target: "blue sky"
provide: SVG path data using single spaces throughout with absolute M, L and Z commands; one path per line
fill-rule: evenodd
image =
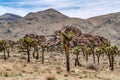
M 4 14 L 5 13 L 10 13 L 17 14 L 23 16 L 24 16 L 30 12 L 35 12 L 43 10 L 50 8 L 53 8 L 59 11 L 64 14 L 69 16 L 72 17 L 87 18 L 95 16 L 107 14 L 116 12 L 120 12 L 120 0 L 0 0 L 0 15 Z

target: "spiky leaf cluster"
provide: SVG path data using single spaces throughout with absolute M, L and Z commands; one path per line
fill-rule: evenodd
M 73 36 L 73 32 L 69 32 L 67 35 L 65 32 L 61 32 L 64 45 L 66 42 L 70 42 L 72 40 Z
M 7 42 L 4 40 L 0 40 L 0 48 L 1 50 L 5 50 L 8 46 Z
M 103 53 L 103 50 L 100 48 L 96 50 L 96 54 L 100 54 L 99 55 Z
M 80 50 L 81 51 L 80 47 L 76 47 L 78 46 L 74 47 L 73 52 L 73 54 L 79 54 Z

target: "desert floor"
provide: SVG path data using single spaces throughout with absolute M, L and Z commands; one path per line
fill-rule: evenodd
M 27 55 L 24 54 L 26 53 L 19 53 L 19 54 L 15 51 L 13 52 L 11 52 L 10 57 L 9 59 L 5 61 L 3 58 L 3 52 L 0 52 L 0 80 L 48 80 L 45 78 L 52 77 L 57 79 L 55 80 L 120 80 L 120 61 L 119 56 L 116 56 L 115 61 L 115 69 L 114 71 L 110 71 L 108 63 L 108 58 L 106 57 L 101 56 L 100 63 L 99 67 L 97 63 L 93 65 L 96 67 L 95 71 L 94 69 L 88 69 L 88 67 L 92 64 L 93 64 L 92 59 L 92 55 L 89 59 L 89 62 L 86 62 L 83 56 L 81 55 L 79 60 L 82 65 L 83 66 L 79 66 L 75 67 L 74 64 L 74 57 L 76 57 L 72 54 L 70 54 L 70 64 L 71 70 L 70 74 L 67 74 L 66 69 L 66 67 L 65 54 L 62 54 L 58 52 L 49 53 L 45 52 L 45 61 L 43 65 L 41 62 L 41 51 L 40 54 L 39 53 L 40 57 L 38 60 L 32 58 L 32 54 L 31 57 L 31 61 L 29 64 L 26 60 Z

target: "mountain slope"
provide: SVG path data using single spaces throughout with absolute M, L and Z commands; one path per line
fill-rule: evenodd
M 112 44 L 118 45 L 120 48 L 120 13 L 114 13 L 106 15 L 99 16 L 91 18 L 84 20 L 86 19 L 75 18 L 71 18 L 53 9 L 48 9 L 46 10 L 33 13 L 30 13 L 24 17 L 16 20 L 15 21 L 11 21 L 6 23 L 0 27 L 0 38 L 3 39 L 8 39 L 17 40 L 22 37 L 26 34 L 30 34 L 31 33 L 41 35 L 39 34 L 48 35 L 53 34 L 54 31 L 62 29 L 63 26 L 64 28 L 64 25 L 71 25 L 78 28 L 83 32 L 91 33 L 91 34 L 95 35 L 99 35 L 104 37 L 110 40 L 111 40 Z
M 109 39 L 110 41 L 111 39 L 112 44 L 115 44 L 120 45 L 120 13 L 118 12 L 119 13 L 114 13 L 106 15 L 99 16 L 87 19 L 94 25 L 94 28 L 91 33 L 94 34 L 100 35 L 105 37 Z
M 69 17 L 64 15 L 57 11 L 53 9 L 48 9 L 44 11 L 40 11 L 35 13 L 30 13 L 24 17 L 20 19 L 10 22 L 5 25 L 3 25 L 5 26 L 1 28 L 0 32 L 4 34 L 0 34 L 1 38 L 9 39 L 13 38 L 11 39 L 17 39 L 25 35 L 26 34 L 32 33 L 39 34 L 44 34 L 44 31 L 48 31 L 44 29 L 47 27 L 49 27 L 49 25 L 56 23 L 60 23 L 65 20 L 68 19 L 69 19 Z M 8 28 L 11 32 L 11 33 L 8 32 Z M 47 32 L 48 34 L 50 33 L 48 32 Z M 5 36 L 7 37 L 4 37 Z

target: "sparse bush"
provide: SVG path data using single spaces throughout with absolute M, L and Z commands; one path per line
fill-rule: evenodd
M 21 76 L 21 74 L 16 72 L 10 71 L 6 71 L 4 72 L 0 72 L 0 77 L 10 77 Z
M 48 80 L 58 80 L 54 77 L 56 76 L 50 75 L 45 79 Z
M 96 70 L 98 69 L 97 65 L 96 65 L 93 63 L 87 63 L 86 66 L 87 69 Z

